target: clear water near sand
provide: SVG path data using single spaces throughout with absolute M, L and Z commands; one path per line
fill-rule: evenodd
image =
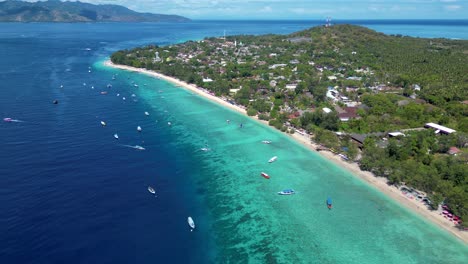
M 256 263 L 435 263 L 443 261 L 461 263 L 468 258 L 467 248 L 444 232 L 404 209 L 339 167 L 315 153 L 310 151 L 284 135 L 255 121 L 166 82 L 135 73 L 126 73 L 149 85 L 140 90 L 140 95 L 152 108 L 156 115 L 158 129 L 166 130 L 174 140 L 171 144 L 182 155 L 190 156 L 197 165 L 186 177 L 193 183 L 196 195 L 210 215 L 196 232 L 210 232 L 216 244 L 216 260 L 221 261 L 244 259 Z M 298 193 L 292 196 L 278 196 L 277 192 L 286 188 L 294 188 Z M 332 210 L 327 210 L 326 201 L 327 196 L 333 197 L 334 205 Z M 267 181 L 259 174 L 264 171 L 272 177 Z M 273 156 L 278 156 L 278 160 L 272 164 L 267 162 Z M 199 151 L 203 146 L 209 146 L 210 152 Z M 261 144 L 264 139 L 272 140 L 273 144 Z M 167 121 L 173 122 L 171 128 L 165 125 Z

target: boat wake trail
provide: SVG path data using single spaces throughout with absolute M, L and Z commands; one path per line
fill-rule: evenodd
M 122 146 L 135 149 L 140 150 L 145 150 L 145 148 L 141 146 L 137 145 L 125 145 L 121 144 L 118 146 Z
M 6 122 L 27 122 L 25 121 L 24 121 L 16 119 L 8 118 L 4 118 L 3 121 Z

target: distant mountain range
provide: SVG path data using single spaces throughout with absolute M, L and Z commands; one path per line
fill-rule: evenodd
M 186 22 L 191 20 L 187 18 L 175 15 L 170 15 L 146 13 L 139 13 L 122 6 L 116 5 L 96 5 L 79 2 L 63 2 L 59 0 L 51 0 L 44 2 L 26 2 L 15 0 L 0 1 L 0 22 Z

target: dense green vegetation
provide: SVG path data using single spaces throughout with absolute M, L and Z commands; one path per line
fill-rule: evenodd
M 317 27 L 288 35 L 234 36 L 223 38 L 212 38 L 163 47 L 151 46 L 115 52 L 110 59 L 115 63 L 153 70 L 175 77 L 229 98 L 234 103 L 245 106 L 248 114 L 268 121 L 270 125 L 282 131 L 292 132 L 296 129 L 309 133 L 313 136 L 313 140 L 334 151 L 344 153 L 351 160 L 359 160 L 361 168 L 387 178 L 392 183 L 398 184 L 404 182 L 409 186 L 425 191 L 436 206 L 443 201 L 468 224 L 468 103 L 468 41 L 440 39 L 427 39 L 385 35 L 362 27 L 346 25 L 328 27 Z M 428 122 L 436 123 L 457 130 L 455 134 L 441 135 L 421 128 Z M 365 134 L 382 132 L 382 135 L 367 138 L 360 152 L 357 142 L 351 140 L 350 133 Z M 383 139 L 387 132 L 404 131 L 406 137 Z M 449 147 L 458 147 L 462 151 L 456 156 L 447 154 Z M 343 119 L 343 113 L 353 115 L 348 119 Z
M 175 15 L 168 15 L 145 13 L 139 13 L 122 6 L 106 4 L 95 5 L 78 1 L 62 1 L 58 0 L 38 1 L 31 1 L 9 0 L 0 2 L 0 21 L 3 22 L 110 22 L 108 21 L 117 22 L 187 22 L 191 19 Z

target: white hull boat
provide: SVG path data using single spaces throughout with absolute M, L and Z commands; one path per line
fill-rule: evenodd
M 191 228 L 191 230 L 192 232 L 194 228 L 195 230 L 195 224 L 192 218 L 189 216 L 187 220 L 188 223 Z
M 277 156 L 272 157 L 268 162 L 271 163 L 276 161 L 277 160 Z

